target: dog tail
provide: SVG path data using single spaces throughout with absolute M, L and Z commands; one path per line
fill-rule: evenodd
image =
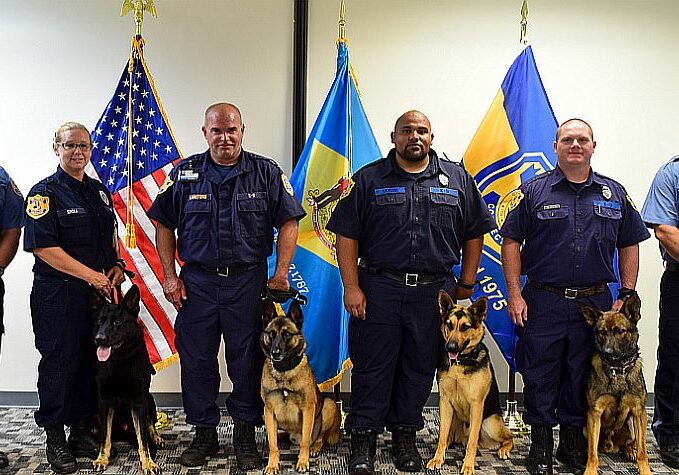
M 326 433 L 326 443 L 329 445 L 336 445 L 340 440 L 340 435 L 341 420 L 342 418 L 338 407 L 334 400 L 330 398 L 324 398 L 323 403 L 324 406 L 328 405 L 328 411 L 332 416 L 332 421 L 331 425 L 329 429 Z

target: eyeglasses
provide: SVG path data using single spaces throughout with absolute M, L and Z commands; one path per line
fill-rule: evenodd
M 89 150 L 93 147 L 89 144 L 81 143 L 58 143 L 56 144 L 62 146 L 64 150 L 73 151 L 77 148 L 78 149 L 82 152 L 90 151 Z

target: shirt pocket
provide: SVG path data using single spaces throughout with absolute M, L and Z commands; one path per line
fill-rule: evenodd
M 264 236 L 272 229 L 272 225 L 269 221 L 268 204 L 267 192 L 256 192 L 238 193 L 236 197 L 240 232 L 242 237 L 247 238 L 260 237 Z
M 185 203 L 184 208 L 185 221 L 184 232 L 186 239 L 197 240 L 207 240 L 210 234 L 211 218 L 213 209 L 212 204 L 211 195 L 206 195 L 205 199 L 190 199 Z
M 390 188 L 379 188 L 374 190 L 375 204 L 380 218 L 385 217 L 388 223 L 397 222 L 399 225 L 404 223 L 406 212 L 406 196 L 405 187 L 392 187 Z
M 430 187 L 429 192 L 432 212 L 431 214 L 433 223 L 438 225 L 447 230 L 453 229 L 456 215 L 461 215 L 460 208 L 459 192 L 458 189 Z
M 70 209 L 57 210 L 57 214 L 62 240 L 62 246 L 66 248 L 71 248 L 76 245 L 80 245 L 87 244 L 93 230 L 90 229 L 90 214 L 84 208 L 74 208 Z
M 560 208 L 550 209 L 541 209 L 536 212 L 537 224 L 537 233 L 547 233 L 547 236 L 573 236 L 573 231 L 569 223 L 570 221 L 568 218 L 570 212 L 568 207 L 562 205 Z
M 595 235 L 599 240 L 612 241 L 617 241 L 618 230 L 620 226 L 622 218 L 622 212 L 620 203 L 614 202 L 593 202 L 593 208 L 595 219 Z

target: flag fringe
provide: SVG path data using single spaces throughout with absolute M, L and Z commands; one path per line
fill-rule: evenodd
M 179 362 L 179 357 L 178 353 L 175 353 L 170 356 L 161 360 L 153 365 L 154 369 L 159 372 Z
M 344 372 L 348 369 L 352 367 L 351 359 L 347 358 L 343 363 L 340 371 L 337 375 L 330 379 L 320 383 L 318 385 L 319 390 L 322 392 L 332 389 L 334 386 L 340 382 L 343 376 Z

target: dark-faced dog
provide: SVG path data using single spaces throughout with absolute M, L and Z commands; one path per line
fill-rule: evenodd
M 155 403 L 149 391 L 151 378 L 155 371 L 149 359 L 142 331 L 137 322 L 140 296 L 138 286 L 132 285 L 120 304 L 110 303 L 94 290 L 91 294 L 91 301 L 94 312 L 94 335 L 98 358 L 97 375 L 101 437 L 99 457 L 93 461 L 95 470 L 105 470 L 110 463 L 112 432 L 115 414 L 115 426 L 124 425 L 126 421 L 131 421 L 128 425 L 134 428 L 134 442 L 138 449 L 142 470 L 145 475 L 154 475 L 160 473 L 161 469 L 153 459 L 156 448 L 163 446 L 163 441 L 155 429 L 156 415 Z
M 604 312 L 582 303 L 581 308 L 586 321 L 594 330 L 595 350 L 592 357 L 587 394 L 589 408 L 587 422 L 588 457 L 585 475 L 596 475 L 598 466 L 598 451 L 609 453 L 616 453 L 620 451 L 631 461 L 636 460 L 640 475 L 651 475 L 646 448 L 646 428 L 647 418 L 645 407 L 647 392 L 642 370 L 642 362 L 639 355 L 637 322 L 640 318 L 641 301 L 635 292 L 625 300 L 620 312 L 610 311 Z
M 291 303 L 287 316 L 280 313 L 272 300 L 266 299 L 264 303 L 263 319 L 265 328 L 261 336 L 261 345 L 267 358 L 264 365 L 261 384 L 261 395 L 264 402 L 264 412 L 269 448 L 269 458 L 265 473 L 271 475 L 279 472 L 279 453 L 277 437 L 278 428 L 289 434 L 292 441 L 300 444 L 300 451 L 296 468 L 297 472 L 306 472 L 309 467 L 309 455 L 315 456 L 319 454 L 324 444 L 335 445 L 339 441 L 341 420 L 338 408 L 332 399 L 322 397 L 305 354 L 306 344 L 302 331 L 303 315 L 299 304 L 296 300 Z
M 484 448 L 497 450 L 498 458 L 507 459 L 513 446 L 513 434 L 505 425 L 501 416 L 498 387 L 496 382 L 487 347 L 482 343 L 485 330 L 483 323 L 486 317 L 488 301 L 486 297 L 479 298 L 471 306 L 466 308 L 456 304 L 444 290 L 440 290 L 438 296 L 442 332 L 445 343 L 445 352 L 440 355 L 437 371 L 437 378 L 439 391 L 440 431 L 435 456 L 427 463 L 427 468 L 431 470 L 439 469 L 443 465 L 446 450 L 451 443 L 467 444 L 461 473 L 465 475 L 473 474 L 477 450 L 479 445 Z

